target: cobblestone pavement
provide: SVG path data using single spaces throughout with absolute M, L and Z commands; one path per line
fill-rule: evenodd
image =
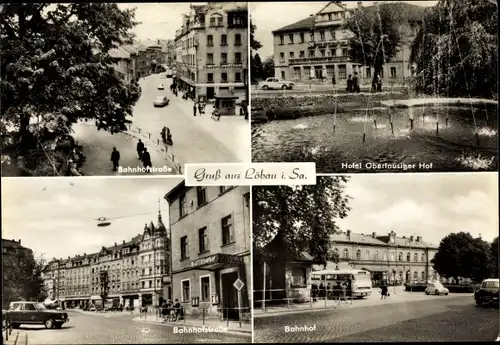
M 498 309 L 476 307 L 473 299 L 469 295 L 465 296 L 454 295 L 447 299 L 442 298 L 419 301 L 396 303 L 355 308 L 342 308 L 311 313 L 291 314 L 254 319 L 254 342 L 293 342 L 297 343 L 312 342 L 327 342 L 336 341 L 340 342 L 385 341 L 488 341 L 495 340 L 499 333 L 499 316 Z M 314 327 L 311 331 L 285 332 L 285 326 L 303 326 Z
M 48 330 L 41 326 L 22 326 L 20 330 L 27 331 L 29 345 L 84 344 L 171 344 L 194 343 L 251 343 L 251 337 L 220 333 L 190 333 L 184 334 L 174 333 L 174 327 L 170 325 L 145 324 L 131 321 L 137 315 L 123 314 L 112 317 L 104 317 L 97 315 L 91 315 L 69 311 L 70 321 L 59 330 L 55 329 Z

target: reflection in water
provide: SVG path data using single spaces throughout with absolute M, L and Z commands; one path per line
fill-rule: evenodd
M 497 118 L 492 110 L 474 109 L 475 124 L 470 107 L 419 107 L 403 109 L 388 109 L 384 108 L 358 109 L 337 114 L 335 124 L 333 114 L 303 118 L 295 120 L 280 120 L 254 126 L 252 142 L 253 162 L 280 162 L 315 161 L 318 173 L 345 172 L 349 171 L 341 168 L 342 163 L 366 163 L 370 162 L 385 163 L 433 163 L 433 171 L 444 171 L 496 169 L 497 141 Z

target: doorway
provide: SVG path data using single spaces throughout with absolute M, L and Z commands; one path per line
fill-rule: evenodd
M 207 100 L 213 99 L 215 95 L 215 91 L 214 87 L 207 87 Z
M 222 296 L 223 319 L 229 318 L 231 320 L 239 320 L 238 303 L 238 293 L 237 289 L 233 286 L 234 282 L 238 279 L 238 272 L 229 272 L 231 273 L 221 274 Z
M 319 80 L 322 80 L 323 78 L 323 70 L 322 66 L 315 66 L 315 78 Z

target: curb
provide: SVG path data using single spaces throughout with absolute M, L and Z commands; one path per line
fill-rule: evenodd
M 140 322 L 144 323 L 155 324 L 160 326 L 183 327 L 207 327 L 209 326 L 193 323 L 184 323 L 180 324 L 180 323 L 165 322 L 165 323 L 157 321 L 152 320 L 142 319 L 138 317 L 131 319 L 136 322 Z M 243 330 L 238 331 L 231 329 L 227 328 L 229 329 L 223 333 L 228 334 L 229 334 L 245 336 L 251 337 L 252 336 L 252 332 L 250 329 L 249 331 Z

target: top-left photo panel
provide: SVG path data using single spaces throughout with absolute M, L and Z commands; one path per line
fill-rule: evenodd
M 3 177 L 28 176 L 84 176 L 183 175 L 185 163 L 228 163 L 251 162 L 250 143 L 248 68 L 248 7 L 246 2 L 194 3 L 90 3 L 2 4 L 0 8 L 0 30 L 1 40 L 0 61 L 1 85 L 0 96 L 1 168 Z

